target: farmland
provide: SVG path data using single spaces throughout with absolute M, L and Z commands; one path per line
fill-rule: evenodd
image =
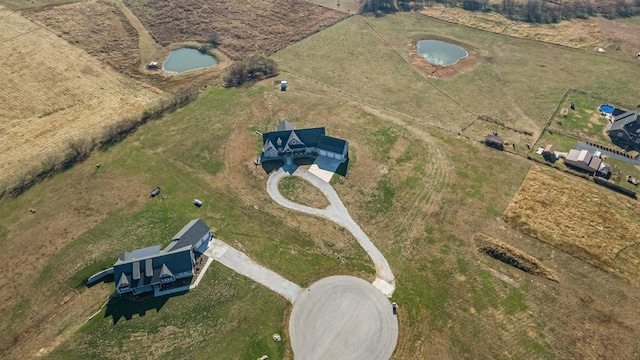
M 119 71 L 132 76 L 140 65 L 140 56 L 137 32 L 113 2 L 107 1 L 95 1 L 80 2 L 59 6 L 46 8 L 28 12 L 27 16 L 31 19 L 41 23 L 65 40 L 83 49 L 89 54 L 106 64 Z
M 348 15 L 341 12 L 318 6 L 302 0 L 288 0 L 275 3 L 268 1 L 233 1 L 229 0 L 210 2 L 199 0 L 177 1 L 143 0 L 125 0 L 124 2 L 140 20 L 160 44 L 164 46 L 174 43 L 190 41 L 205 42 L 214 30 L 219 36 L 222 50 L 235 61 L 252 54 L 270 54 L 282 48 L 341 20 Z
M 399 333 L 394 359 L 520 358 L 639 358 L 640 320 L 637 316 L 639 249 L 631 233 L 638 232 L 638 202 L 552 168 L 540 167 L 527 160 L 526 145 L 537 140 L 569 89 L 580 89 L 594 99 L 609 99 L 616 104 L 634 104 L 640 85 L 633 81 L 638 65 L 609 52 L 598 56 L 588 46 L 573 48 L 477 30 L 409 12 L 378 17 L 352 16 L 305 4 L 290 14 L 268 7 L 266 2 L 252 2 L 251 18 L 224 0 L 215 6 L 226 6 L 218 19 L 205 9 L 186 20 L 186 11 L 198 8 L 196 1 L 161 9 L 159 3 L 124 0 L 163 47 L 187 40 L 201 41 L 213 27 L 222 38 L 221 50 L 236 58 L 255 52 L 271 53 L 281 70 L 279 77 L 236 90 L 209 85 L 194 102 L 145 125 L 117 144 L 93 153 L 88 160 L 39 183 L 16 198 L 0 201 L 0 260 L 11 274 L 0 280 L 0 350 L 0 358 L 181 358 L 252 359 L 267 353 L 271 359 L 293 359 L 287 331 L 292 306 L 276 294 L 214 262 L 197 289 L 181 295 L 134 304 L 123 301 L 103 305 L 113 291 L 113 282 L 84 287 L 85 277 L 112 264 L 121 252 L 157 244 L 164 246 L 189 219 L 200 218 L 212 226 L 215 236 L 303 288 L 330 275 L 351 275 L 372 281 L 376 268 L 348 231 L 326 220 L 278 207 L 265 191 L 268 174 L 253 163 L 261 148 L 259 133 L 272 130 L 283 118 L 300 128 L 324 125 L 330 135 L 349 140 L 350 158 L 347 177 L 335 176 L 331 183 L 353 218 L 383 253 L 396 275 Z M 83 38 L 82 30 L 57 19 L 70 19 L 88 3 L 120 25 L 118 49 L 133 49 L 134 34 L 109 3 L 87 2 L 29 12 L 29 16 L 54 29 L 48 31 L 14 13 L 1 21 L 20 19 L 26 40 L 31 32 L 67 50 L 71 54 L 132 88 L 109 106 L 117 107 L 141 96 L 159 97 L 95 60 L 112 61 L 122 54 L 91 52 L 92 43 L 77 44 L 94 56 L 90 56 L 54 35 Z M 450 40 L 474 52 L 474 66 L 438 79 L 415 70 L 408 44 L 423 37 Z M 301 179 L 284 179 L 279 188 L 288 198 L 311 206 L 326 207 L 327 200 Z M 538 270 L 528 272 L 490 257 L 483 249 L 493 246 L 530 262 Z M 495 129 L 515 146 L 506 153 L 491 149 L 477 141 Z M 50 102 L 66 99 L 62 89 L 53 86 Z M 91 96 L 107 96 L 110 83 L 99 78 L 102 87 Z M 283 78 L 291 87 L 282 93 L 274 83 Z M 31 118 L 48 111 L 48 105 L 30 110 Z M 163 189 L 159 197 L 149 198 L 147 193 L 158 185 Z M 583 217 L 582 206 L 591 214 L 603 213 L 602 218 Z M 287 21 L 311 13 L 311 21 Z M 283 342 L 273 342 L 273 333 L 282 334 Z M 199 209 L 191 204 L 195 197 L 204 203 Z M 47 44 L 29 39 L 48 52 Z M 576 140 L 564 135 L 564 143 Z
M 0 10 L 0 75 L 4 80 L 0 95 L 0 182 L 11 182 L 11 176 L 25 169 L 25 164 L 39 164 L 47 153 L 57 154 L 64 151 L 71 141 L 88 136 L 98 137 L 102 126 L 115 122 L 132 113 L 140 112 L 162 96 L 119 74 L 39 25 L 26 19 L 18 13 Z
M 624 262 L 617 263 L 618 255 L 626 250 L 638 247 L 638 238 L 636 234 L 640 231 L 640 223 L 633 214 L 637 209 L 637 201 L 610 191 L 602 191 L 602 188 L 593 183 L 543 167 L 535 167 L 530 171 L 521 188 L 505 213 L 507 220 L 514 228 L 557 247 L 568 253 L 572 254 L 603 270 L 623 275 L 636 285 L 640 282 L 637 273 L 628 272 L 628 264 L 640 264 L 640 259 L 625 257 Z

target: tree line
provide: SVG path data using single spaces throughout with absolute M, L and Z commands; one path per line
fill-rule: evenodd
M 503 14 L 509 19 L 533 23 L 553 23 L 564 19 L 583 18 L 599 14 L 607 18 L 628 17 L 640 14 L 640 0 L 613 0 L 609 2 L 593 0 L 575 0 L 568 3 L 562 3 L 551 0 L 503 0 L 498 3 L 489 4 L 489 0 L 371 0 L 365 0 L 361 8 L 363 12 L 373 13 L 377 15 L 399 11 L 415 11 L 427 6 L 441 4 L 451 7 L 459 7 L 471 11 L 492 11 Z
M 39 182 L 69 168 L 87 159 L 92 152 L 97 149 L 105 149 L 120 141 L 146 123 L 152 120 L 159 119 L 166 113 L 172 112 L 196 99 L 199 94 L 199 90 L 195 88 L 188 88 L 180 91 L 168 98 L 163 98 L 154 106 L 145 110 L 137 116 L 126 117 L 112 124 L 105 126 L 102 130 L 102 135 L 98 138 L 92 137 L 78 138 L 69 142 L 65 151 L 49 153 L 44 156 L 41 162 L 19 173 L 9 182 L 0 182 L 0 199 L 7 196 L 17 196 Z

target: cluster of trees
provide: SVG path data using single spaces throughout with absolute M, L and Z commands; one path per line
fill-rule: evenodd
M 262 56 L 252 56 L 244 60 L 237 62 L 230 67 L 224 79 L 225 87 L 238 87 L 278 75 L 279 73 L 277 65 L 273 60 Z
M 609 2 L 593 0 L 576 0 L 564 3 L 550 0 L 503 0 L 499 3 L 491 3 L 487 0 L 395 0 L 366 0 L 362 7 L 362 11 L 378 14 L 400 11 L 411 11 L 435 4 L 442 4 L 452 7 L 460 7 L 472 11 L 494 11 L 502 14 L 511 19 L 533 23 L 552 23 L 563 19 L 582 18 L 598 14 L 610 18 L 631 16 L 640 14 L 640 0 L 613 0 Z
M 69 142 L 66 152 L 46 154 L 39 165 L 34 166 L 18 174 L 10 183 L 4 182 L 0 184 L 0 199 L 5 196 L 17 196 L 38 182 L 59 172 L 72 167 L 88 158 L 92 151 L 98 148 L 104 149 L 121 140 L 147 122 L 162 117 L 164 113 L 172 112 L 196 99 L 199 93 L 196 88 L 188 88 L 178 92 L 170 98 L 161 100 L 156 106 L 145 110 L 142 114 L 136 117 L 128 117 L 105 127 L 101 139 L 89 138 L 80 138 Z

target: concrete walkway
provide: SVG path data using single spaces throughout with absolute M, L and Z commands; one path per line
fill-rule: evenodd
M 391 297 L 395 289 L 395 278 L 386 259 L 352 218 L 343 204 L 338 195 L 330 184 L 310 173 L 306 170 L 298 168 L 292 175 L 298 176 L 308 181 L 322 191 L 331 204 L 325 209 L 314 208 L 302 205 L 291 201 L 282 196 L 278 188 L 278 184 L 281 179 L 289 174 L 281 169 L 273 173 L 269 178 L 267 184 L 267 191 L 272 198 L 279 204 L 290 209 L 326 218 L 340 225 L 349 230 L 371 258 L 375 266 L 377 277 L 373 283 L 374 286 L 384 293 L 387 297 Z
M 213 238 L 204 254 L 208 257 L 237 272 L 259 283 L 284 297 L 293 304 L 301 291 L 301 287 L 285 279 L 276 273 L 256 263 L 241 252 L 221 241 Z

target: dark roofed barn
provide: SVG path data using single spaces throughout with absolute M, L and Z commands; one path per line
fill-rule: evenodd
M 488 134 L 485 138 L 485 143 L 486 145 L 497 149 L 502 150 L 504 149 L 504 143 L 503 139 L 493 134 Z

